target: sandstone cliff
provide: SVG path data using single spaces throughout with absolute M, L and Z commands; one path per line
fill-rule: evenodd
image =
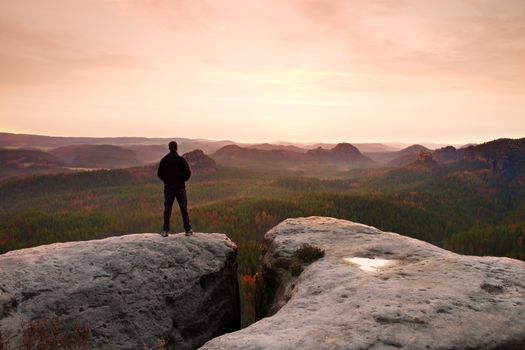
M 203 349 L 427 349 L 525 349 L 525 262 L 504 258 L 464 256 L 455 254 L 417 240 L 352 222 L 328 218 L 312 217 L 286 220 L 265 235 L 263 246 L 262 273 L 259 314 L 266 317 L 245 329 L 216 338 L 206 344 Z M 325 256 L 309 264 L 299 261 L 295 252 L 306 242 L 324 250 Z
M 240 321 L 236 255 L 237 247 L 223 234 L 196 234 L 190 238 L 179 234 L 164 238 L 157 234 L 137 234 L 83 242 L 60 243 L 15 251 L 0 256 L 0 330 L 8 349 L 18 349 L 22 347 L 22 338 L 28 336 L 28 327 L 35 327 L 40 320 L 48 320 L 63 328 L 63 332 L 75 332 L 86 327 L 91 334 L 88 349 L 143 349 L 145 345 L 153 349 L 158 340 L 163 340 L 170 349 L 194 349 L 216 336 L 239 329 Z M 53 327 L 48 325 L 46 330 L 52 332 Z

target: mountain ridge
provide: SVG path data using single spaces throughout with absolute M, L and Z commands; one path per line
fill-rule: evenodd
M 268 149 L 266 150 L 248 147 L 242 147 L 238 145 L 227 145 L 210 155 L 211 157 L 224 163 L 235 164 L 245 162 L 276 163 L 274 164 L 301 162 L 312 164 L 316 163 L 320 165 L 327 164 L 352 165 L 368 165 L 374 162 L 362 154 L 357 148 L 350 144 L 346 143 L 340 143 L 331 149 L 327 149 L 319 147 L 305 152 L 300 152 L 287 149 Z

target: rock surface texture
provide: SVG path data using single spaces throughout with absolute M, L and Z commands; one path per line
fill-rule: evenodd
M 206 234 L 196 233 L 190 237 L 178 234 L 164 238 L 157 234 L 136 234 L 91 241 L 60 243 L 15 251 L 0 255 L 0 330 L 8 349 L 20 349 L 27 329 L 40 320 L 55 322 L 65 332 L 70 332 L 80 326 L 88 326 L 91 332 L 88 348 L 95 349 L 156 349 L 159 340 L 164 341 L 168 349 L 194 349 L 216 336 L 239 329 L 240 323 L 239 299 L 237 280 L 237 247 L 224 234 Z
M 262 276 L 259 314 L 268 316 L 243 330 L 218 337 L 205 344 L 202 349 L 500 349 L 525 349 L 525 262 L 504 258 L 463 256 L 444 250 L 424 242 L 352 222 L 322 217 L 287 219 L 265 235 L 263 249 Z M 325 252 L 324 257 L 298 269 L 294 252 L 305 243 L 322 248 Z

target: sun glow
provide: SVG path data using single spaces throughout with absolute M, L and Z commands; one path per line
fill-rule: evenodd
M 170 136 L 261 141 L 278 139 L 303 142 L 434 141 L 453 143 L 474 142 L 503 137 L 521 137 L 525 132 L 522 112 L 525 108 L 525 2 L 519 1 L 462 3 L 432 0 L 423 3 L 415 0 L 398 2 L 343 0 L 311 1 L 223 1 L 214 3 L 189 1 L 137 1 L 133 0 L 74 2 L 63 0 L 0 1 L 0 67 L 2 100 L 0 114 L 4 131 L 85 136 Z

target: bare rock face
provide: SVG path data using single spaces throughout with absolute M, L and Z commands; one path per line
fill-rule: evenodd
M 459 153 L 457 149 L 455 147 L 451 146 L 447 146 L 442 148 L 438 149 L 433 152 L 434 160 L 441 164 L 445 163 L 449 163 L 457 161 L 459 158 Z
M 63 342 L 80 342 L 86 337 L 74 340 L 76 333 L 88 332 L 87 348 L 93 349 L 155 349 L 162 341 L 168 349 L 194 349 L 216 336 L 239 329 L 240 323 L 239 298 L 237 280 L 237 247 L 224 234 L 206 234 L 196 233 L 190 237 L 179 234 L 164 238 L 157 234 L 138 234 L 81 242 L 60 243 L 15 251 L 0 255 L 0 330 L 6 349 L 20 349 L 32 334 L 40 332 L 53 332 L 53 324 L 63 338 Z
M 259 316 L 268 316 L 240 331 L 218 337 L 205 344 L 202 349 L 477 349 L 525 349 L 525 262 L 506 258 L 463 256 L 439 248 L 424 242 L 352 222 L 322 217 L 287 219 L 267 233 L 264 238 Z M 308 264 L 303 262 L 298 268 L 297 250 L 306 243 L 324 250 L 325 256 Z
M 188 163 L 193 173 L 198 174 L 206 174 L 215 173 L 217 170 L 217 165 L 215 161 L 204 153 L 202 150 L 195 150 L 184 154 L 183 156 Z

